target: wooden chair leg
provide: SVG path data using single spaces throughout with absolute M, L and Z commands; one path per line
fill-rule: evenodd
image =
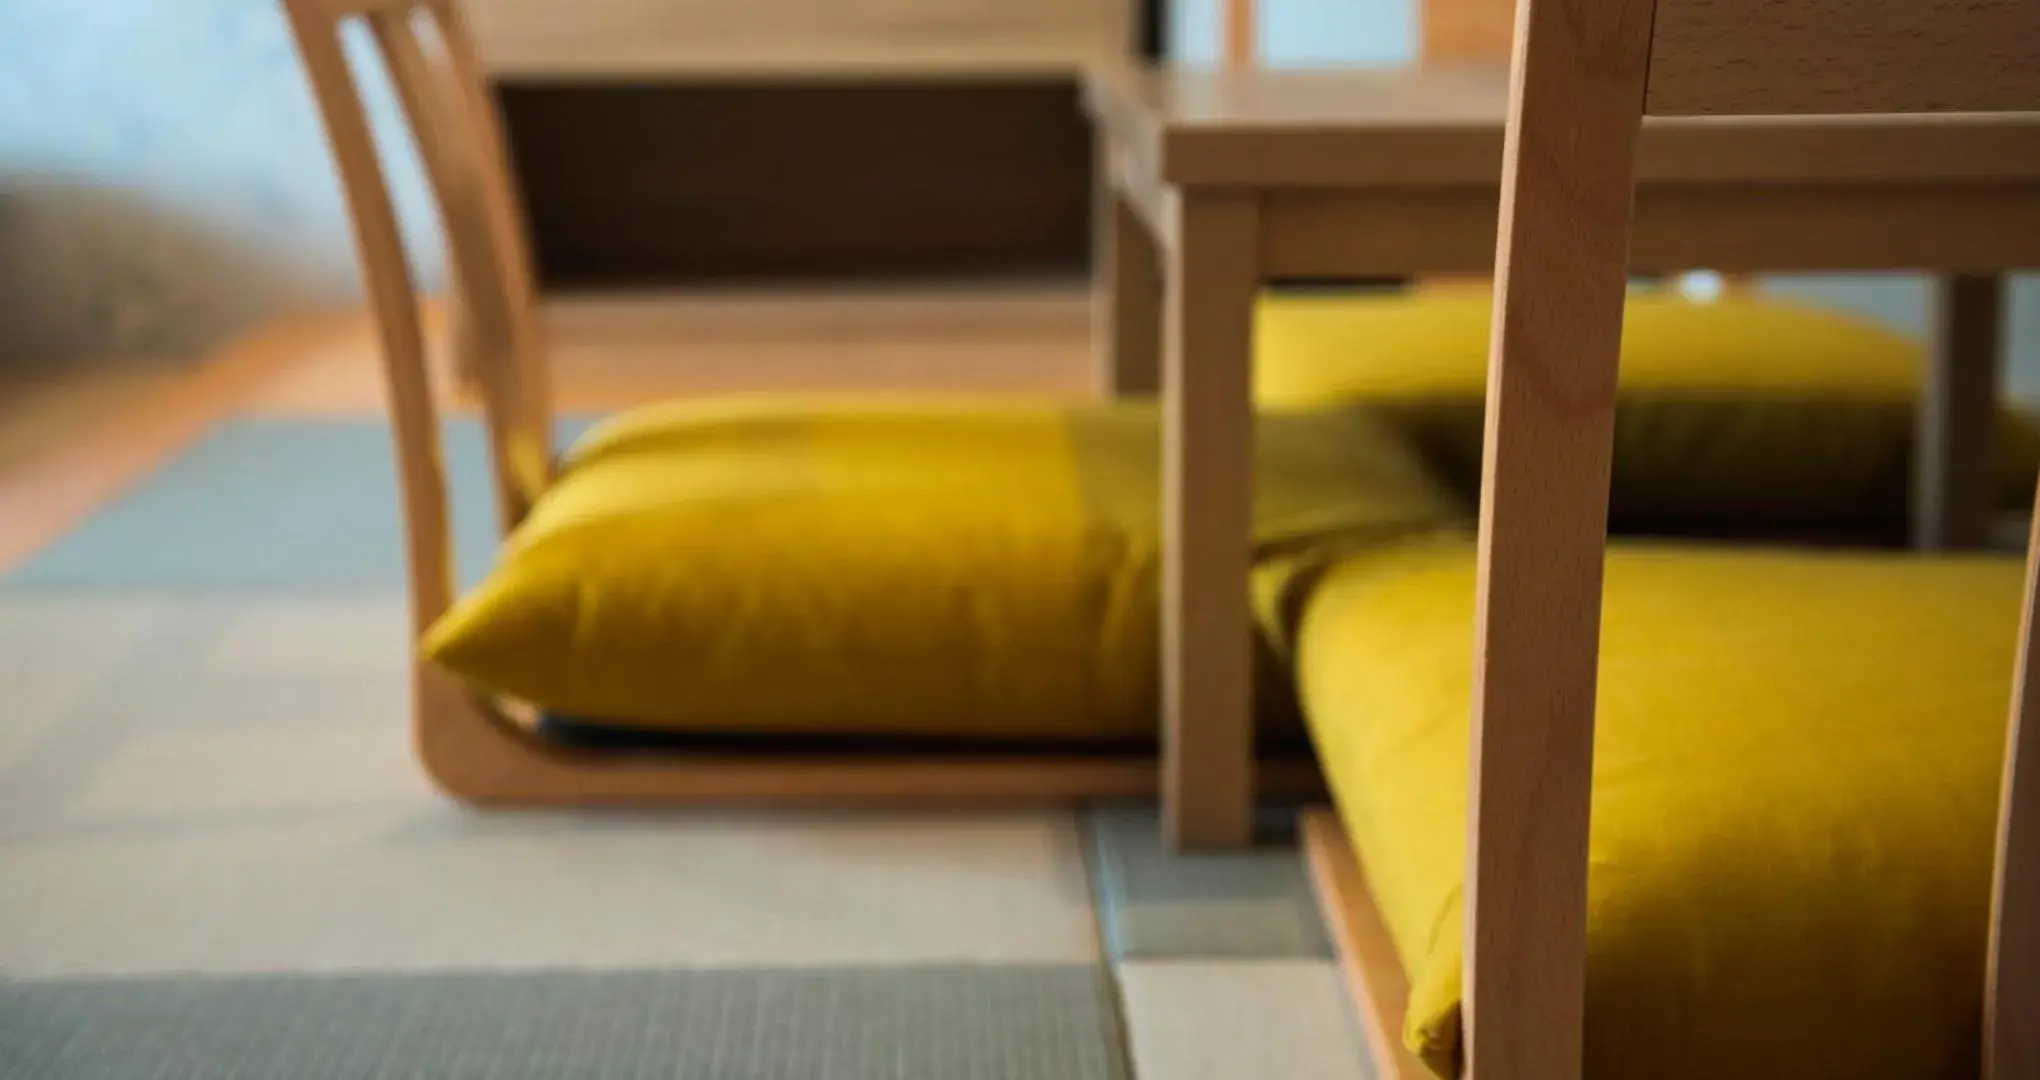
M 1329 806 L 1306 809 L 1299 819 L 1300 841 L 1319 906 L 1332 937 L 1351 998 L 1360 1013 L 1361 1028 L 1381 1080 L 1431 1080 L 1432 1072 L 1407 1049 L 1403 1041 L 1410 992 L 1408 979 L 1347 832 Z
M 1098 344 L 1097 368 L 1101 395 L 1110 398 L 1152 397 L 1159 391 L 1162 313 L 1160 268 L 1155 243 L 1145 224 L 1106 175 L 1099 180 L 1096 231 L 1096 340 Z M 1100 156 L 1108 151 L 1101 141 Z
M 1912 534 L 1915 547 L 1930 550 L 1977 548 L 1988 542 L 1996 507 L 1995 414 L 2003 340 L 2003 279 L 1995 276 L 1957 276 L 1939 281 L 1937 323 L 1924 377 L 1915 447 Z
M 1166 294 L 1166 368 L 1164 372 L 1163 799 L 1165 830 L 1177 848 L 1242 847 L 1251 840 L 1253 743 L 1252 647 L 1246 583 L 1251 559 L 1251 467 L 1254 438 L 1250 395 L 1253 304 L 1258 287 L 1258 207 L 1250 197 L 1184 194 Z
M 1634 162 L 1651 38 L 1652 0 L 1580 0 L 1520 6 L 1503 180 L 1478 553 L 1463 995 L 1466 1075 L 1494 1080 L 1578 1080 L 1583 1069 L 1587 859 L 1601 595 Z
M 2036 626 L 2036 607 L 2040 607 L 2040 517 L 2036 517 L 2028 548 L 2025 604 L 2018 647 L 2012 710 L 2009 720 L 2003 776 L 1985 996 L 1983 1071 L 1984 1080 L 2035 1080 L 2040 1077 L 2040 687 L 2033 683 L 2040 666 L 2040 626 Z

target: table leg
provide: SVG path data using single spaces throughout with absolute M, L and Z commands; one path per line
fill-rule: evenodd
M 1912 528 L 1914 546 L 1924 549 L 1978 548 L 1988 541 L 1996 508 L 1995 414 L 2003 340 L 2003 280 L 1994 276 L 1956 276 L 1938 282 L 1936 324 L 1921 395 L 1915 447 Z
M 1141 218 L 1107 177 L 1100 180 L 1096 227 L 1096 338 L 1098 346 L 1097 370 L 1101 395 L 1110 398 L 1151 397 L 1158 392 L 1160 383 L 1161 277 L 1155 242 Z
M 1254 437 L 1250 394 L 1253 306 L 1259 283 L 1258 207 L 1250 195 L 1183 193 L 1167 277 L 1164 379 L 1163 738 L 1163 818 L 1168 841 L 1177 848 L 1239 847 L 1251 842 L 1253 765 L 1252 634 L 1247 584 L 1251 555 L 1251 484 Z

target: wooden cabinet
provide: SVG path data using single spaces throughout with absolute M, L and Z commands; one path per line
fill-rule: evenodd
M 696 282 L 1081 275 L 1088 269 L 1092 139 L 1076 93 L 1079 73 L 1092 60 L 1130 54 L 1141 0 L 463 0 L 504 110 L 542 278 L 550 288 L 657 286 Z

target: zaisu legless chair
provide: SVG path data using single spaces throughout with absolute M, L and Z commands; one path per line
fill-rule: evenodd
M 1160 423 L 1152 406 L 990 401 L 733 399 L 657 403 L 610 419 L 564 456 L 554 455 L 547 369 L 535 288 L 500 129 L 460 12 L 451 0 L 283 0 L 341 175 L 382 347 L 403 504 L 415 640 L 415 741 L 425 769 L 448 794 L 482 804 L 724 799 L 1005 799 L 1127 795 L 1156 790 Z M 496 566 L 478 587 L 459 595 L 451 559 L 439 409 L 427 376 L 416 292 L 341 29 L 363 22 L 392 78 L 441 215 L 461 325 L 462 369 L 478 385 L 504 539 Z M 1267 547 L 1424 527 L 1457 512 L 1410 454 L 1363 419 L 1332 411 L 1270 419 L 1257 464 L 1261 537 Z M 549 736 L 563 723 L 650 739 L 594 747 Z M 1315 783 L 1315 768 L 1295 758 L 1269 766 L 1278 788 Z
M 1520 0 L 1507 132 L 1478 535 L 1362 554 L 1326 575 L 1298 630 L 1301 697 L 1341 813 L 1311 817 L 1307 838 L 1377 1054 L 1390 1074 L 1553 1080 L 1591 1076 L 2040 1077 L 2040 685 L 2035 687 L 2040 531 L 2030 540 L 2023 578 L 2015 558 L 1606 543 L 1614 419 L 1638 136 L 1644 115 L 1759 116 L 2040 112 L 2040 6 L 2028 0 L 1871 4 L 1815 0 Z M 2040 188 L 2018 182 L 1974 191 L 2002 213 L 2002 230 L 1975 239 L 1953 272 L 1998 273 L 2040 266 Z

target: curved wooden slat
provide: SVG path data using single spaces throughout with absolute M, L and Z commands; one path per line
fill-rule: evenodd
M 1601 594 L 1619 352 L 1636 156 L 1654 0 L 1524 0 L 1519 18 L 1505 150 L 1479 528 L 1463 1000 L 1467 1075 L 1505 1080 L 1578 1080 L 1583 1063 L 1587 852 Z
M 2040 3 L 2025 0 L 1660 0 L 1651 55 L 1647 111 L 1654 115 L 1743 115 L 2013 112 L 2040 110 Z
M 1351 995 L 1360 1010 L 1363 1029 L 1379 1073 L 1389 1080 L 1431 1080 L 1432 1072 L 1404 1046 L 1403 1038 L 1410 990 L 1407 976 L 1346 830 L 1330 807 L 1307 809 L 1300 818 L 1300 840 L 1311 875 L 1315 893 L 1337 949 L 1340 966 Z
M 521 399 L 518 296 L 513 292 L 511 260 L 499 248 L 499 238 L 484 188 L 488 164 L 481 159 L 474 115 L 442 66 L 435 65 L 422 46 L 411 11 L 373 15 L 369 21 L 395 84 L 440 208 L 456 282 L 460 285 L 460 312 L 481 381 L 501 519 L 505 532 L 522 520 L 549 479 L 550 437 L 522 422 L 531 412 Z
M 542 440 L 549 441 L 553 414 L 553 390 L 539 315 L 537 284 L 529 240 L 523 228 L 522 201 L 511 166 L 501 114 L 489 92 L 472 33 L 464 12 L 454 0 L 431 0 L 445 54 L 448 77 L 475 140 L 479 189 L 493 250 L 503 267 L 503 284 L 510 298 L 509 355 L 505 360 L 515 374 L 521 411 L 515 422 Z
M 2040 534 L 2040 515 L 2036 515 L 2028 545 L 2025 603 L 2018 646 L 2012 710 L 2009 717 L 2000 809 L 1984 1005 L 1984 1080 L 2035 1080 L 2040 1077 L 2040 686 L 2034 683 L 2040 668 Z
M 414 630 L 421 635 L 451 604 L 454 593 L 445 474 L 436 412 L 429 381 L 415 287 L 367 118 L 330 13 L 323 0 L 286 0 L 285 6 L 341 178 L 370 303 L 375 314 L 389 394 L 402 494 Z

